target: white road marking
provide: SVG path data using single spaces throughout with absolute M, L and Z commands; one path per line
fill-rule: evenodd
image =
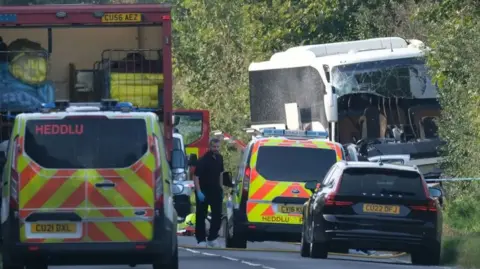
M 234 258 L 225 256 L 221 256 L 221 258 L 222 258 L 233 261 L 239 261 L 239 259 Z
M 242 260 L 241 263 L 248 265 L 257 267 L 262 265 L 258 264 L 257 264 L 249 262 Z
M 271 267 L 260 264 L 248 262 L 248 261 L 238 259 L 231 257 L 218 255 L 216 254 L 194 250 L 189 248 L 180 247 L 178 248 L 183 249 L 192 253 L 199 254 L 207 256 L 210 256 L 217 257 L 232 261 L 237 262 L 239 262 L 243 264 L 255 267 L 259 267 L 263 269 L 277 269 L 272 267 Z

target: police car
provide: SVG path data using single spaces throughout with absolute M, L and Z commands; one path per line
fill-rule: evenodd
M 339 143 L 328 141 L 328 133 L 313 131 L 300 131 L 273 129 L 266 129 L 258 133 L 245 148 L 239 166 L 237 175 L 234 181 L 234 194 L 229 201 L 232 206 L 228 209 L 228 219 L 223 230 L 225 231 L 226 247 L 241 248 L 246 248 L 248 241 L 274 241 L 299 242 L 301 238 L 303 204 L 310 198 L 312 192 L 305 188 L 305 182 L 313 180 L 320 181 L 333 164 L 346 158 L 343 148 Z

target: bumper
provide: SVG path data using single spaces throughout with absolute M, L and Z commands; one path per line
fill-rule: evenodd
M 414 226 L 410 225 L 403 227 L 399 226 L 392 229 L 384 225 L 358 224 L 346 223 L 338 221 L 335 216 L 324 216 L 323 227 L 319 226 L 315 226 L 314 235 L 315 241 L 320 242 L 326 242 L 333 247 L 347 247 L 353 249 L 370 249 L 390 251 L 409 251 L 416 248 L 421 248 L 428 246 L 437 241 L 437 232 L 435 228 L 422 225 Z
M 167 244 L 158 242 L 150 242 L 146 243 L 68 243 L 18 244 L 14 245 L 11 249 L 16 259 L 27 261 L 33 260 L 36 261 L 41 260 L 46 262 L 51 265 L 71 265 L 69 264 L 82 265 L 115 264 L 151 264 L 158 257 L 163 257 L 168 258 L 173 252 L 173 247 Z
M 242 225 L 246 232 L 247 237 L 249 241 L 268 241 L 291 242 L 300 242 L 302 229 L 302 225 L 292 224 L 276 224 L 254 223 L 245 223 Z
M 151 264 L 155 261 L 171 258 L 177 247 L 176 232 L 176 226 L 166 218 L 160 217 L 156 217 L 154 223 L 153 240 L 146 242 L 83 242 L 79 243 L 75 242 L 51 243 L 30 243 L 20 242 L 20 232 L 19 221 L 12 216 L 2 225 L 3 244 L 2 245 L 2 257 L 4 265 L 13 266 L 22 266 L 26 263 L 35 263 L 40 262 L 52 265 L 83 265 L 126 264 L 130 265 L 143 264 Z

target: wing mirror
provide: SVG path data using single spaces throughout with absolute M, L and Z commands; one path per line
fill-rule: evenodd
M 223 184 L 224 186 L 232 188 L 233 187 L 232 176 L 231 172 L 224 172 L 222 173 L 223 177 Z
M 318 185 L 319 187 L 319 183 L 316 181 L 309 181 L 305 183 L 305 188 L 309 190 L 313 193 L 317 188 Z
M 439 198 L 443 196 L 443 191 L 441 189 L 434 187 L 429 187 L 429 192 L 431 197 L 434 198 Z

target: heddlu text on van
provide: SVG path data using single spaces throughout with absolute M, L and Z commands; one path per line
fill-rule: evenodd
M 41 124 L 35 126 L 35 134 L 40 135 L 82 135 L 84 131 L 84 125 L 82 124 Z

